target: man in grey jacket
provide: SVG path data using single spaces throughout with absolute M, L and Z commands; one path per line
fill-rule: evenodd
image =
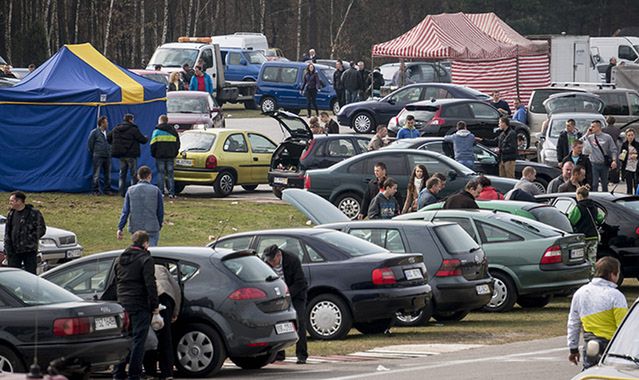
M 585 135 L 581 139 L 584 143 L 584 154 L 588 154 L 592 167 L 592 180 L 591 187 L 592 191 L 597 191 L 600 181 L 602 186 L 602 191 L 608 191 L 608 182 L 609 170 L 617 168 L 616 159 L 618 155 L 617 145 L 611 136 L 602 132 L 602 126 L 600 120 L 594 120 Z
M 111 184 L 110 180 L 111 164 L 111 146 L 107 139 L 107 135 L 108 121 L 106 116 L 101 116 L 98 120 L 98 125 L 90 134 L 88 140 L 88 149 L 92 158 L 92 169 L 93 173 L 92 178 L 92 190 L 95 195 L 100 195 L 100 172 L 103 171 L 104 183 L 104 194 L 111 195 Z
M 530 166 L 526 166 L 522 171 L 522 177 L 519 181 L 514 187 L 514 189 L 518 189 L 522 190 L 526 192 L 532 196 L 543 194 L 543 192 L 540 187 L 537 186 L 534 182 L 536 178 L 536 170 Z
M 123 230 L 129 220 L 129 232 L 133 233 L 140 230 L 145 231 L 149 236 L 149 245 L 154 247 L 158 245 L 164 214 L 162 193 L 158 187 L 151 184 L 152 174 L 151 169 L 147 166 L 143 166 L 138 169 L 138 173 L 139 182 L 135 185 L 128 188 L 125 197 L 117 232 L 117 239 L 121 240 L 123 236 Z

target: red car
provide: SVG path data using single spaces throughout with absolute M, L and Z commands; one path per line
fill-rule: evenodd
M 170 124 L 174 124 L 179 131 L 194 129 L 221 128 L 225 128 L 225 121 L 222 109 L 211 95 L 205 92 L 199 91 L 173 91 L 167 93 L 167 111 Z

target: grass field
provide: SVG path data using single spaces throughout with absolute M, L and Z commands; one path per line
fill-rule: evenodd
M 231 103 L 224 103 L 223 108 L 224 114 L 226 119 L 241 118 L 252 118 L 267 117 L 262 114 L 260 109 L 253 110 L 247 110 L 242 103 L 233 104 Z

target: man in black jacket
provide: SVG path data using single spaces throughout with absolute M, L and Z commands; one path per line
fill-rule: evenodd
M 162 114 L 159 118 L 160 123 L 156 126 L 153 132 L 150 144 L 151 146 L 151 154 L 156 160 L 156 165 L 158 172 L 158 179 L 157 186 L 164 195 L 165 184 L 167 185 L 169 197 L 174 199 L 175 195 L 174 172 L 174 161 L 178 154 L 180 146 L 180 138 L 175 128 L 168 124 L 168 117 Z
M 338 101 L 340 108 L 346 104 L 345 99 L 345 92 L 344 85 L 342 81 L 342 75 L 345 71 L 344 69 L 342 60 L 338 59 L 336 62 L 336 69 L 333 75 L 333 86 L 336 92 Z
M 353 62 L 351 62 L 351 66 L 342 75 L 341 80 L 343 84 L 345 91 L 345 103 L 348 104 L 353 103 L 359 101 L 359 91 L 363 88 L 364 84 L 361 77 L 360 73 L 355 66 Z
M 277 245 L 271 245 L 264 250 L 264 259 L 285 282 L 289 289 L 292 302 L 297 314 L 298 340 L 296 344 L 296 348 L 297 364 L 305 364 L 308 357 L 306 331 L 306 308 L 308 284 L 305 277 L 299 258 L 293 254 L 279 249 Z M 283 360 L 283 351 L 278 354 L 278 359 Z
M 110 176 L 111 168 L 111 147 L 107 139 L 107 135 L 108 121 L 106 116 L 101 116 L 98 120 L 98 126 L 90 133 L 88 141 L 88 149 L 92 159 L 92 168 L 93 172 L 92 179 L 92 190 L 95 195 L 100 195 L 100 189 L 99 182 L 101 170 L 103 172 L 104 180 L 104 194 L 111 195 L 111 180 Z
M 498 147 L 499 160 L 499 177 L 515 178 L 515 167 L 517 156 L 517 135 L 514 129 L 510 125 L 508 117 L 502 116 L 499 120 L 499 128 L 502 130 L 499 136 L 493 139 L 478 139 L 485 145 Z
M 480 209 L 475 200 L 481 192 L 482 186 L 476 178 L 467 182 L 464 189 L 460 192 L 451 196 L 446 200 L 444 204 L 443 209 Z
M 562 164 L 565 157 L 569 155 L 573 145 L 574 141 L 581 139 L 582 135 L 576 128 L 574 119 L 570 119 L 566 121 L 565 131 L 560 132 L 558 139 L 556 148 L 557 156 L 557 160 L 560 168 Z
M 142 372 L 142 366 L 145 349 L 145 343 L 151 322 L 152 314 L 159 313 L 159 305 L 155 274 L 154 263 L 149 251 L 149 235 L 144 231 L 137 231 L 132 236 L 133 244 L 122 253 L 115 262 L 115 275 L 117 294 L 117 300 L 124 308 L 128 314 L 132 328 L 132 336 L 131 349 L 127 358 L 115 366 L 113 374 L 114 379 L 126 379 L 126 364 L 129 364 L 128 379 L 140 379 Z
M 374 167 L 374 178 L 367 184 L 367 188 L 364 194 L 360 210 L 360 214 L 358 215 L 358 219 L 363 220 L 367 215 L 371 200 L 375 198 L 380 191 L 383 184 L 387 177 L 386 166 L 383 162 L 377 162 Z
M 130 173 L 131 179 L 131 186 L 137 183 L 136 171 L 137 169 L 137 160 L 140 156 L 140 144 L 146 144 L 148 140 L 140 131 L 137 125 L 133 123 L 135 117 L 131 114 L 126 114 L 122 123 L 116 126 L 107 136 L 108 142 L 112 145 L 111 150 L 113 158 L 119 158 L 120 163 L 119 176 L 119 193 L 123 198 L 129 185 L 127 182 L 127 173 Z
M 588 156 L 583 154 L 583 147 L 584 143 L 580 140 L 573 141 L 571 152 L 563 159 L 562 164 L 566 162 L 572 162 L 576 166 L 580 166 L 584 168 L 585 172 L 585 181 L 582 185 L 587 183 L 588 184 L 592 183 L 592 165 Z
M 46 232 L 46 226 L 41 212 L 29 204 L 25 204 L 26 199 L 26 195 L 19 191 L 15 191 L 10 194 L 9 202 L 10 210 L 7 217 L 4 234 L 4 250 L 7 256 L 9 267 L 22 268 L 31 273 L 36 274 L 37 264 L 37 254 L 39 247 L 39 241 Z

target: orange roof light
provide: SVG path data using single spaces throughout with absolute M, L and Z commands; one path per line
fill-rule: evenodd
M 211 37 L 189 37 L 183 36 L 178 38 L 178 42 L 187 42 L 204 43 L 209 44 L 213 41 Z

